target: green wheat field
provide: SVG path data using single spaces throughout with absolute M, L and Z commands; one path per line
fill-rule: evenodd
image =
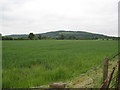
M 2 79 L 3 88 L 24 88 L 35 87 L 61 81 L 63 82 L 67 82 L 84 73 L 103 62 L 104 57 L 110 57 L 118 52 L 118 46 L 117 41 L 109 40 L 22 40 L 16 41 L 18 40 L 14 40 L 12 41 L 3 41 L 2 44 L 2 69 L 3 74 L 2 72 L 3 81 Z

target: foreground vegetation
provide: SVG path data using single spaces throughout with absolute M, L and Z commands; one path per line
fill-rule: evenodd
M 101 41 L 103 40 L 24 40 L 19 41 L 15 40 L 17 41 L 3 41 L 3 88 L 21 88 L 19 87 L 25 88 L 38 86 L 53 83 L 51 82 L 66 81 L 64 82 L 69 81 L 75 77 L 79 76 L 80 74 L 84 73 L 93 67 L 95 67 L 102 62 L 104 57 L 109 57 L 117 53 L 117 41 L 107 40 Z

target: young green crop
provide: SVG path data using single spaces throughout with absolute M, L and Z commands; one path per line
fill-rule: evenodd
M 25 88 L 32 87 L 49 84 L 53 82 L 63 81 L 67 81 L 71 80 L 77 76 L 78 76 L 83 73 L 98 65 L 102 62 L 104 57 L 109 57 L 117 53 L 117 41 L 108 40 L 104 41 L 100 40 L 22 40 L 20 41 L 3 41 L 3 61 L 2 59 L 3 65 L 3 88 Z

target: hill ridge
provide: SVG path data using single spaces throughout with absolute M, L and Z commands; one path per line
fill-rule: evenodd
M 94 37 L 99 38 L 111 37 L 103 34 L 94 33 L 83 31 L 67 31 L 63 30 L 59 30 L 57 31 L 52 31 L 44 33 L 39 33 L 34 35 L 37 36 L 40 34 L 44 37 L 48 37 L 55 38 L 60 37 L 58 36 L 63 35 L 67 37 L 74 36 L 80 38 L 87 38 L 89 37 L 96 38 Z M 6 35 L 6 36 L 15 38 L 22 37 L 26 37 L 29 35 L 27 34 L 14 34 L 10 35 Z

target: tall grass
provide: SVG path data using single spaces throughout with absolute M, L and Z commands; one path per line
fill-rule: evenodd
M 24 41 L 3 41 L 3 88 L 25 88 L 38 86 L 52 83 L 53 82 L 64 81 L 68 81 L 92 68 L 96 66 L 102 62 L 104 57 L 108 57 L 113 55 L 118 52 L 117 51 L 117 41 L 105 41 L 85 40 L 82 41 L 78 40 L 40 40 L 32 41 L 28 40 Z

